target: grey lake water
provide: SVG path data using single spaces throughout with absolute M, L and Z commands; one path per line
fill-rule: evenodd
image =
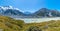
M 47 18 L 49 17 L 45 18 L 47 17 L 43 18 L 13 18 L 17 20 L 22 20 L 26 23 L 38 23 L 47 21 L 56 20 L 60 20 L 60 17 L 53 17 Z

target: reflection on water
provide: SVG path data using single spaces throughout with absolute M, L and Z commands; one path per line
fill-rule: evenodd
M 60 17 L 54 17 L 52 18 L 16 18 L 14 19 L 20 20 L 24 20 L 25 23 L 33 23 L 33 22 L 37 23 L 46 21 L 55 20 L 60 20 Z

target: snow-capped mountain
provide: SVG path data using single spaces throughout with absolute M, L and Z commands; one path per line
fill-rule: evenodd
M 0 6 L 0 15 L 23 15 L 23 14 L 20 9 L 12 7 L 13 6 Z
M 60 18 L 60 12 L 56 10 L 52 10 L 45 8 L 40 9 L 34 13 L 26 12 L 23 13 L 22 10 L 21 10 L 17 8 L 15 8 L 11 6 L 0 6 L 0 15 L 4 15 L 5 17 L 5 15 L 12 16 L 13 15 L 25 17 L 58 17 L 59 16 Z

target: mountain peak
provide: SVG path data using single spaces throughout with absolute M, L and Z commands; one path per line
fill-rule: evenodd
M 13 9 L 13 7 L 11 6 L 0 6 L 0 9 L 6 10 L 9 9 Z
M 40 9 L 36 12 L 33 14 L 40 16 L 45 16 L 43 17 L 47 16 L 45 17 L 51 17 L 51 16 L 55 17 L 56 15 L 56 17 L 60 16 L 60 12 L 56 10 L 51 10 L 46 8 L 42 8 Z
M 20 10 L 20 9 L 12 7 L 13 6 L 0 6 L 0 9 L 6 10 L 9 9 Z

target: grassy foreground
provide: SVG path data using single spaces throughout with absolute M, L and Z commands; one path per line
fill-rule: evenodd
M 55 21 L 53 20 L 47 22 L 35 23 L 24 23 L 24 21 L 20 20 L 16 20 L 9 17 L 4 16 L 0 16 L 0 29 L 2 29 L 2 31 L 37 31 L 35 30 L 42 31 L 60 31 L 60 20 Z

